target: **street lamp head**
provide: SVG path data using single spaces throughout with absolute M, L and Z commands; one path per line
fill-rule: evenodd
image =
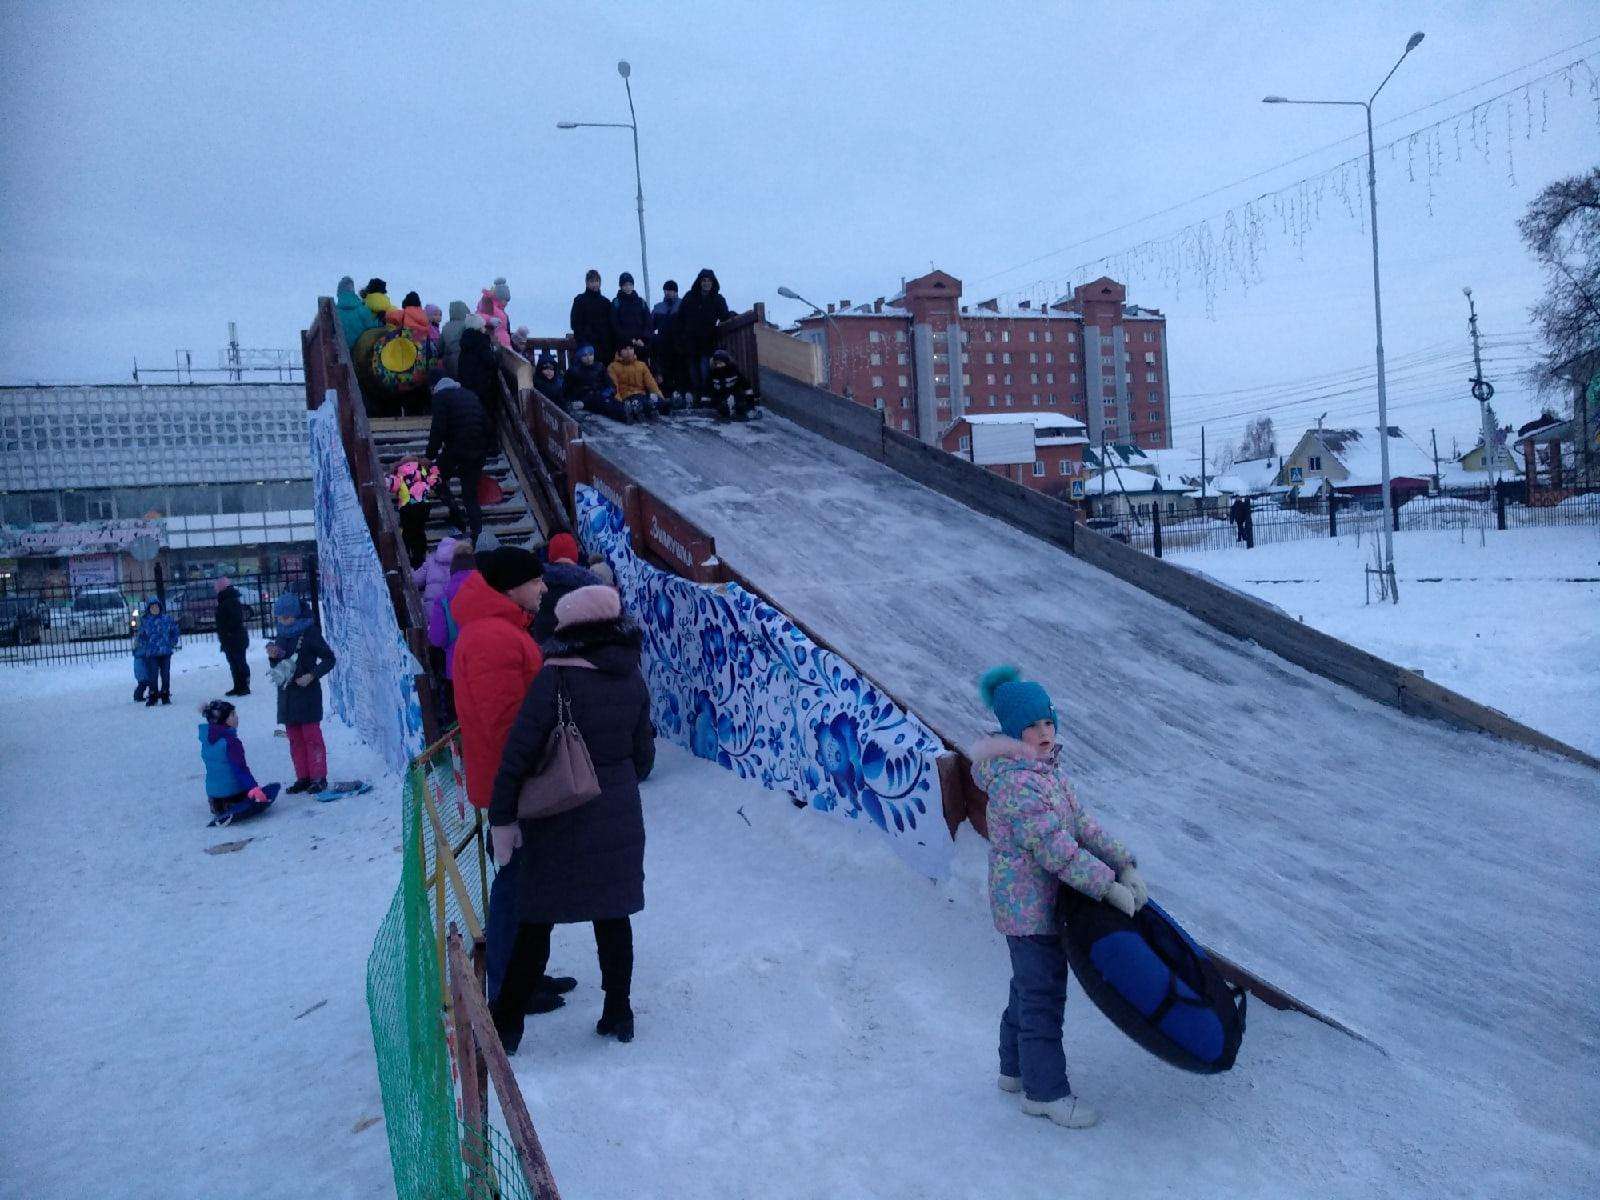
M 1406 52 L 1408 53 L 1415 49 L 1424 39 L 1424 34 L 1420 31 L 1414 33 L 1410 38 L 1406 46 Z
M 1467 286 L 1462 289 L 1464 296 L 1470 298 L 1472 294 L 1472 290 L 1470 286 Z
M 1286 97 L 1279 95 L 1269 95 L 1263 98 L 1262 102 L 1269 104 L 1280 104 L 1289 102 Z
M 578 127 L 578 123 L 570 121 L 559 121 L 556 125 L 557 129 L 568 130 L 574 129 Z
M 786 286 L 781 286 L 777 289 L 777 293 L 780 297 L 793 300 L 800 300 L 800 297 L 791 289 Z
M 627 79 L 631 76 L 631 66 L 626 60 L 622 60 L 617 63 L 617 71 L 620 77 Z M 1417 36 L 1415 40 L 1420 40 L 1420 35 Z

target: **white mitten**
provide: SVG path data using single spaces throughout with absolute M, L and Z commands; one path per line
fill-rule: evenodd
M 496 866 L 502 868 L 507 865 L 515 849 L 523 843 L 518 823 L 491 826 L 493 857 Z
M 1117 874 L 1117 881 L 1126 887 L 1132 892 L 1136 908 L 1142 908 L 1148 900 L 1148 890 L 1147 885 L 1138 871 L 1134 866 L 1130 865 L 1120 870 Z
M 1133 893 L 1128 887 L 1118 882 L 1112 882 L 1108 886 L 1102 898 L 1104 902 L 1115 908 L 1126 916 L 1132 918 L 1136 910 L 1136 906 Z

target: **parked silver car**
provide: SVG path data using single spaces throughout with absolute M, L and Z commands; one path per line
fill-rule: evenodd
M 67 618 L 72 639 L 83 639 L 126 636 L 137 627 L 139 607 L 133 604 L 116 588 L 88 588 L 76 594 Z

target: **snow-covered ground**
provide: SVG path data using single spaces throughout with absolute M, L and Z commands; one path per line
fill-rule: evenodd
M 1390 920 L 1345 919 L 1357 960 L 1338 999 L 1343 1010 L 1421 1008 L 1438 1016 L 1440 1037 L 1417 1037 L 1407 1021 L 1384 1031 L 1386 1054 L 1308 1019 L 1253 1006 L 1241 1061 L 1229 1075 L 1204 1079 L 1167 1068 L 1117 1033 L 1072 986 L 1066 1025 L 1073 1082 L 1107 1114 L 1100 1128 L 1072 1133 L 1023 1116 L 994 1085 L 994 1039 L 1007 976 L 1002 942 L 988 923 L 982 843 L 964 829 L 949 882 L 934 885 L 907 871 L 875 833 L 824 819 L 666 745 L 645 791 L 648 908 L 636 919 L 638 1040 L 625 1047 L 593 1035 L 600 1000 L 591 937 L 584 926 L 558 930 L 551 966 L 581 979 L 565 1010 L 532 1019 L 515 1066 L 564 1195 L 580 1200 L 668 1196 L 901 1197 L 1553 1197 L 1595 1193 L 1600 1144 L 1568 1110 L 1592 1111 L 1573 1079 L 1593 1069 L 1594 1000 L 1577 979 L 1532 972 L 1510 993 L 1489 943 L 1473 977 L 1456 981 L 1455 938 L 1432 944 L 1427 925 L 1478 922 L 1478 904 L 1411 921 L 1409 895 L 1390 890 Z M 236 831 L 205 830 L 191 703 L 226 684 L 225 668 L 194 656 L 183 663 L 173 708 L 135 708 L 123 663 L 9 675 L 0 714 L 0 892 L 6 1086 L 0 1089 L 0 1197 L 383 1197 L 392 1193 L 365 1009 L 363 961 L 398 874 L 396 780 L 369 797 L 326 806 L 287 798 L 269 815 Z M 1572 896 L 1594 860 L 1594 838 L 1578 831 L 1536 878 L 1505 890 L 1523 939 L 1554 961 L 1594 948 Z M 287 753 L 261 695 L 247 701 L 243 733 L 262 775 L 287 773 Z M 1270 894 L 1284 872 L 1330 873 L 1334 852 L 1282 827 L 1269 831 L 1283 859 L 1263 883 Z M 1543 1109 L 1514 1102 L 1498 1073 L 1512 1056 L 1533 1057 L 1550 1090 Z M 335 773 L 369 768 L 346 731 L 328 724 Z M 1390 972 L 1392 942 L 1431 962 L 1434 979 Z M 1239 898 L 1287 942 L 1304 932 L 1254 895 Z M 1163 877 L 1175 860 L 1151 845 L 1153 891 L 1185 915 Z M 205 846 L 251 836 L 239 852 L 208 857 Z M 1462 1038 L 1463 998 L 1477 1027 Z
M 0 1063 L 0 1196 L 25 1200 L 65 1197 L 392 1197 L 393 1188 L 364 994 L 364 963 L 398 877 L 398 783 L 384 778 L 369 796 L 324 805 L 287 795 L 266 816 L 232 829 L 208 828 L 197 738 L 197 705 L 229 688 L 228 668 L 214 647 L 193 646 L 176 656 L 171 707 L 134 705 L 131 663 L 125 659 L 47 667 L 0 667 L 0 980 Z M 252 767 L 261 779 L 293 780 L 286 740 L 274 736 L 274 696 L 265 688 L 242 700 L 241 731 Z M 376 760 L 336 721 L 325 724 L 332 771 L 339 777 L 371 776 Z M 236 853 L 207 854 L 206 848 L 250 838 Z
M 1400 605 L 1365 604 L 1363 568 L 1372 562 L 1372 536 L 1309 539 L 1234 550 L 1169 554 L 1168 559 L 1271 602 L 1305 622 L 1457 690 L 1590 753 L 1600 754 L 1600 525 L 1399 533 L 1394 538 Z

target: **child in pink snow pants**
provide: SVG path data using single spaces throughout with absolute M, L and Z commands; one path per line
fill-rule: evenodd
M 274 664 L 272 674 L 278 685 L 277 719 L 286 728 L 297 781 L 285 790 L 292 793 L 324 791 L 328 775 L 326 751 L 320 725 L 324 709 L 320 679 L 332 670 L 337 660 L 311 616 L 307 602 L 295 593 L 285 592 L 273 604 L 278 636 L 268 644 L 268 659 Z

